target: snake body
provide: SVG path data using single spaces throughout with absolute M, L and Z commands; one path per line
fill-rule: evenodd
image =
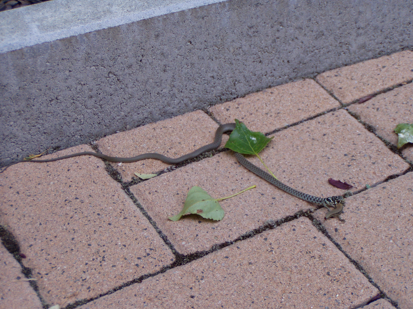
M 56 158 L 51 159 L 39 160 L 29 160 L 24 162 L 37 162 L 41 163 L 57 161 L 74 157 L 88 155 L 93 156 L 112 162 L 127 163 L 131 163 L 142 160 L 149 159 L 156 159 L 169 164 L 177 164 L 189 159 L 193 159 L 204 152 L 210 151 L 216 149 L 220 146 L 222 139 L 222 135 L 227 132 L 233 131 L 235 128 L 235 123 L 230 123 L 219 126 L 215 134 L 214 142 L 210 144 L 204 146 L 190 153 L 177 158 L 170 158 L 158 153 L 147 153 L 132 157 L 125 158 L 119 157 L 114 157 L 106 155 L 93 152 L 82 152 L 71 154 Z
M 243 155 L 239 153 L 235 153 L 235 155 L 240 164 L 242 165 L 250 171 L 283 191 L 300 199 L 308 202 L 314 204 L 326 207 L 333 207 L 334 209 L 328 212 L 326 216 L 327 219 L 334 216 L 338 216 L 342 211 L 342 206 L 344 206 L 344 196 L 333 196 L 325 198 L 321 198 L 304 193 L 292 188 L 281 182 L 268 173 L 259 168 L 246 159 Z M 341 207 L 340 211 L 336 211 L 340 208 L 336 207 Z
M 146 159 L 156 159 L 169 164 L 177 164 L 189 159 L 193 159 L 202 153 L 216 149 L 220 146 L 222 139 L 222 134 L 235 130 L 235 123 L 230 123 L 219 126 L 215 134 L 214 142 L 204 146 L 190 153 L 178 158 L 170 158 L 157 153 L 149 153 L 143 154 L 133 157 L 126 158 L 109 156 L 93 152 L 82 152 L 71 154 L 56 158 L 41 160 L 30 160 L 25 162 L 41 163 L 57 161 L 69 158 L 86 155 L 93 156 L 112 162 L 117 162 L 130 163 Z M 256 175 L 285 192 L 307 202 L 326 207 L 334 207 L 326 214 L 326 219 L 339 215 L 342 211 L 344 204 L 344 196 L 335 196 L 324 198 L 313 196 L 294 189 L 286 185 L 273 177 L 268 173 L 259 168 L 246 159 L 241 153 L 235 153 L 235 155 L 240 164 Z

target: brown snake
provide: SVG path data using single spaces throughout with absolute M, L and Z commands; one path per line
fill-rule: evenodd
M 133 157 L 125 158 L 108 156 L 106 155 L 93 152 L 82 152 L 51 159 L 39 160 L 28 160 L 23 162 L 41 163 L 56 161 L 79 156 L 88 155 L 93 156 L 112 162 L 117 162 L 130 163 L 146 159 L 156 159 L 169 164 L 177 164 L 189 159 L 194 158 L 204 152 L 216 149 L 220 146 L 222 139 L 222 134 L 235 130 L 235 123 L 230 123 L 219 126 L 215 134 L 214 142 L 178 158 L 170 158 L 157 153 L 149 153 L 143 154 Z M 290 187 L 281 182 L 268 173 L 264 171 L 250 162 L 241 153 L 235 153 L 235 155 L 240 164 L 256 175 L 280 189 L 287 193 L 310 203 L 323 206 L 329 210 L 325 217 L 327 219 L 333 217 L 338 217 L 342 211 L 345 202 L 344 199 L 347 196 L 333 196 L 325 198 L 322 198 L 314 196 L 301 192 Z M 333 207 L 330 211 L 329 207 Z

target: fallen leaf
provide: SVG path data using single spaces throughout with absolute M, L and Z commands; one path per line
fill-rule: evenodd
M 144 174 L 134 173 L 136 176 L 143 180 L 149 179 L 154 177 L 158 175 L 156 174 Z
M 217 221 L 222 220 L 225 214 L 224 210 L 221 207 L 217 200 L 212 198 L 207 192 L 198 186 L 193 186 L 189 191 L 183 207 L 182 211 L 173 217 L 169 217 L 170 220 L 175 221 L 179 220 L 183 215 L 188 214 L 196 214 L 202 216 L 203 218 L 210 219 Z
M 225 146 L 225 147 L 230 149 L 237 153 L 251 155 L 256 155 L 261 162 L 271 175 L 276 179 L 277 179 L 270 169 L 269 169 L 265 163 L 259 155 L 259 151 L 260 153 L 274 137 L 268 138 L 261 132 L 253 132 L 248 129 L 243 123 L 236 119 L 236 127 L 232 132 Z
M 335 180 L 331 178 L 328 179 L 329 184 L 337 188 L 345 190 L 349 190 L 349 189 L 353 188 L 353 186 L 345 182 L 342 182 L 338 180 Z
M 398 143 L 397 147 L 400 148 L 404 146 L 405 144 L 409 143 L 413 143 L 413 124 L 403 123 L 402 124 L 398 124 L 395 129 L 395 133 L 399 134 L 398 135 Z
M 366 96 L 362 98 L 359 99 L 357 103 L 358 103 L 360 104 L 365 102 L 373 98 L 375 96 L 373 95 L 369 95 L 367 96 Z
M 273 137 L 269 138 L 260 132 L 253 132 L 248 129 L 243 123 L 236 119 L 236 127 L 232 132 L 229 139 L 226 144 L 225 147 L 242 154 L 252 155 L 256 155 L 264 149 Z

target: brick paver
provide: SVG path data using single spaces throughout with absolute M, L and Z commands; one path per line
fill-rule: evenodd
M 0 306 L 3 308 L 26 308 L 41 309 L 42 305 L 39 299 L 29 284 L 29 282 L 22 273 L 21 267 L 9 252 L 5 249 L 3 245 L 0 245 Z
M 314 81 L 308 79 L 271 88 L 222 104 L 210 108 L 211 113 L 222 123 L 230 123 L 237 119 L 243 122 L 248 122 L 248 128 L 253 131 L 269 132 L 300 121 L 307 118 L 340 106 L 341 105 Z
M 270 231 L 266 232 L 213 253 L 203 258 L 150 279 L 139 285 L 130 287 L 82 307 L 82 309 L 107 308 L 292 308 L 299 308 L 305 303 L 306 308 L 318 307 L 321 303 L 326 308 L 349 308 L 362 304 L 379 293 L 332 244 L 312 226 L 308 219 L 302 218 Z
M 320 74 L 315 80 L 306 79 L 275 87 L 210 108 L 211 117 L 201 110 L 103 138 L 96 143 L 102 154 L 127 157 L 149 152 L 159 152 L 171 157 L 179 157 L 211 142 L 219 123 L 233 122 L 236 117 L 252 129 L 268 133 L 277 130 L 272 141 L 262 153 L 262 158 L 281 181 L 301 191 L 323 197 L 342 194 L 342 190 L 330 186 L 326 180 L 332 178 L 352 184 L 354 195 L 347 199 L 342 218 L 347 221 L 324 220 L 325 208 L 311 212 L 315 207 L 273 187 L 239 165 L 230 150 L 165 169 L 169 165 L 150 160 L 129 164 L 111 164 L 121 174 L 122 182 L 97 158 L 86 156 L 45 164 L 22 163 L 10 167 L 0 175 L 0 224 L 15 237 L 21 249 L 23 266 L 31 269 L 32 277 L 21 274 L 21 267 L 10 253 L 0 247 L 1 282 L 0 305 L 10 308 L 38 308 L 59 305 L 63 308 L 172 308 L 176 307 L 219 308 L 388 308 L 413 309 L 412 233 L 413 199 L 412 145 L 405 146 L 400 156 L 394 147 L 398 138 L 393 132 L 396 123 L 411 122 L 412 106 L 413 52 L 405 51 Z M 167 219 L 180 211 L 189 188 L 195 185 L 201 186 L 215 198 L 231 195 L 254 184 L 258 187 L 220 203 L 225 211 L 224 220 L 215 223 L 192 214 L 175 223 Z M 162 174 L 150 180 L 129 182 L 136 173 L 150 173 L 162 170 Z M 52 155 L 56 156 L 92 149 L 83 144 Z M 261 167 L 257 158 L 248 159 Z
M 394 131 L 396 127 L 399 123 L 413 123 L 413 83 L 411 83 L 401 87 L 380 95 L 362 104 L 355 104 L 347 108 L 364 122 L 372 126 L 376 131 L 374 132 L 387 141 L 397 146 L 398 136 Z M 413 163 L 413 147 L 405 147 L 402 151 L 403 155 Z
M 413 171 L 405 175 L 349 198 L 342 218 L 346 220 L 346 224 L 342 224 L 332 220 L 327 221 L 325 225 L 326 229 L 343 249 L 364 268 L 371 277 L 390 297 L 398 302 L 401 308 L 413 308 L 413 231 L 412 227 L 413 217 Z M 321 215 L 316 213 L 316 217 L 320 219 Z
M 94 297 L 142 275 L 154 272 L 173 262 L 173 255 L 146 219 L 121 189 L 119 184 L 109 177 L 101 160 L 90 157 L 78 157 L 58 162 L 43 164 L 24 163 L 13 166 L 6 170 L 0 179 L 2 201 L 1 208 L 1 224 L 7 227 L 14 235 L 20 244 L 21 250 L 28 257 L 22 261 L 25 266 L 34 270 L 33 275 L 45 300 L 51 304 L 65 305 L 76 300 Z M 58 155 L 90 150 L 90 147 L 78 146 L 58 153 Z
M 401 83 L 413 80 L 413 51 L 403 51 L 392 55 L 370 60 L 349 66 L 340 68 L 323 73 L 317 76 L 316 80 L 334 94 L 342 103 L 346 104 L 384 90 Z
M 150 152 L 161 153 L 168 157 L 177 158 L 193 151 L 205 145 L 214 141 L 215 132 L 218 126 L 211 118 L 201 111 L 194 112 L 156 123 L 150 124 L 136 129 L 123 132 L 106 137 L 98 141 L 97 144 L 103 153 L 111 156 L 124 157 L 131 157 Z M 129 164 L 112 163 L 121 174 L 124 181 L 130 181 L 134 176 L 136 179 L 135 173 L 144 174 L 155 173 L 171 165 L 157 160 L 148 159 Z

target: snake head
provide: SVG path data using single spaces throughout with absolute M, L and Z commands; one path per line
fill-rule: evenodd
M 328 207 L 332 207 L 334 209 L 329 210 L 325 217 L 326 220 L 330 218 L 335 217 L 339 220 L 343 222 L 345 222 L 346 221 L 340 218 L 340 214 L 343 212 L 343 208 L 345 204 L 345 198 L 352 195 L 352 193 L 351 192 L 347 192 L 342 196 L 335 196 L 329 197 L 324 199 L 324 206 Z
M 344 197 L 342 196 L 333 196 L 324 199 L 325 206 L 336 208 L 337 205 L 341 203 L 345 204 L 344 203 Z

